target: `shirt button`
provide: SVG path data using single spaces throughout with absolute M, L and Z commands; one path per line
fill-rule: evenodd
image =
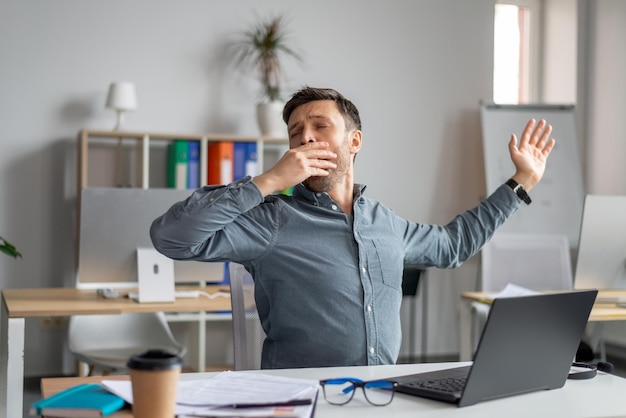
M 337 210 L 337 206 L 333 204 L 332 206 L 331 204 L 331 208 L 334 210 Z
M 320 197 L 322 194 L 323 193 L 317 192 L 316 195 L 318 197 Z
M 363 273 L 366 273 L 367 271 L 365 267 L 363 267 L 362 270 Z
M 375 351 L 374 347 L 370 347 L 369 349 L 370 353 L 373 353 L 371 354 L 375 353 Z
M 366 312 L 371 312 L 372 310 L 372 309 L 371 305 L 367 305 L 366 310 L 368 311 Z

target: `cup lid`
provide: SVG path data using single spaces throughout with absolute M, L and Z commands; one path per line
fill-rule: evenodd
M 127 368 L 138 370 L 164 370 L 178 368 L 182 366 L 182 359 L 177 355 L 164 350 L 157 349 L 153 349 L 140 354 L 136 354 L 131 356 L 127 363 Z

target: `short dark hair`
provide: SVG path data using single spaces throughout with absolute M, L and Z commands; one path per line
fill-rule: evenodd
M 344 118 L 347 130 L 356 129 L 361 131 L 361 121 L 357 107 L 349 100 L 334 89 L 324 88 L 315 88 L 307 86 L 294 93 L 289 101 L 285 105 L 283 111 L 283 121 L 287 123 L 293 111 L 298 107 L 311 101 L 324 100 L 329 100 L 333 101 Z

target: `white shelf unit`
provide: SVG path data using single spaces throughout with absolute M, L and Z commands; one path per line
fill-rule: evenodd
M 147 189 L 151 187 L 166 187 L 166 153 L 167 144 L 178 139 L 200 141 L 200 182 L 206 182 L 208 170 L 207 156 L 209 143 L 221 141 L 257 142 L 258 166 L 261 172 L 265 166 L 266 156 L 270 164 L 275 163 L 288 147 L 288 140 L 284 138 L 273 138 L 257 136 L 243 136 L 224 134 L 212 134 L 162 133 L 135 131 L 107 131 L 83 129 L 78 134 L 77 218 L 80 222 L 80 197 L 82 189 L 88 187 L 126 187 Z M 231 320 L 231 314 L 200 313 L 170 314 L 166 315 L 170 322 L 197 322 L 198 357 L 195 365 L 198 371 L 205 371 L 206 327 L 208 322 Z M 80 232 L 80 224 L 75 230 Z
M 85 130 L 80 131 L 78 138 L 79 146 L 78 159 L 78 191 L 89 186 L 89 166 L 91 162 L 89 158 L 90 143 L 107 147 L 115 146 L 117 170 L 110 171 L 115 174 L 122 172 L 125 156 L 128 157 L 128 149 L 130 148 L 135 156 L 136 172 L 139 182 L 130 187 L 150 188 L 151 153 L 153 148 L 160 147 L 176 139 L 193 140 L 200 142 L 200 179 L 206 179 L 208 169 L 207 162 L 208 143 L 221 141 L 244 142 L 257 142 L 258 164 L 260 168 L 264 167 L 264 158 L 266 154 L 266 145 L 287 147 L 287 138 L 271 138 L 258 136 L 241 136 L 229 134 L 175 134 L 140 132 Z

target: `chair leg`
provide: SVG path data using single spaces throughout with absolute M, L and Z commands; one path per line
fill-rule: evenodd
M 88 369 L 87 371 L 88 365 L 80 360 L 76 360 L 75 363 L 76 376 L 79 377 L 84 377 L 88 375 Z

